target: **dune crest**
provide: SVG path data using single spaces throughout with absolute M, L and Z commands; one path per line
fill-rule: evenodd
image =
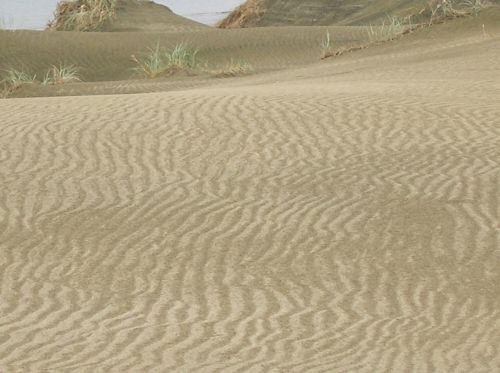
M 265 6 L 265 0 L 247 0 L 246 2 L 231 12 L 228 16 L 218 23 L 217 27 L 222 28 L 238 28 L 247 27 L 255 25 L 259 22 L 260 18 L 266 11 Z
M 201 24 L 175 14 L 167 7 L 148 0 L 80 0 L 76 1 L 61 1 L 58 5 L 53 19 L 49 24 L 48 29 L 59 31 L 106 31 L 110 32 L 125 31 L 168 31 L 173 29 L 182 30 L 206 27 Z
M 298 25 L 304 26 L 313 25 L 355 25 L 375 23 L 383 21 L 389 15 L 405 16 L 417 13 L 430 3 L 424 0 L 396 0 L 383 1 L 360 0 L 356 1 L 346 0 L 247 0 L 244 4 L 237 8 L 219 23 L 219 27 L 224 28 L 258 27 L 273 26 Z

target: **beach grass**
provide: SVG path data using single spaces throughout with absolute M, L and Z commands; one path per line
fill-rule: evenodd
M 61 64 L 57 66 L 53 64 L 48 70 L 44 77 L 41 81 L 37 79 L 37 75 L 31 73 L 25 70 L 14 69 L 14 68 L 5 70 L 0 80 L 0 98 L 6 98 L 23 86 L 31 84 L 51 85 L 62 84 L 81 81 L 79 74 L 79 68 L 73 65 Z
M 100 30 L 114 18 L 115 14 L 116 0 L 65 0 L 59 2 L 56 9 L 53 20 L 49 22 L 48 29 L 60 31 L 96 31 Z
M 51 66 L 46 74 L 42 83 L 44 85 L 53 85 L 62 84 L 81 81 L 79 74 L 79 68 L 73 65 L 59 64 L 58 66 L 54 65 Z
M 5 98 L 12 94 L 17 89 L 24 85 L 36 83 L 36 75 L 23 70 L 13 69 L 9 69 L 4 71 L 3 77 L 0 81 L 0 98 Z
M 401 36 L 408 30 L 412 28 L 411 22 L 409 22 L 399 17 L 393 16 L 388 16 L 386 21 L 380 26 L 376 26 L 370 25 L 367 29 L 367 36 L 370 43 L 375 43 L 389 41 L 393 40 Z
M 335 52 L 333 40 L 332 39 L 329 31 L 327 31 L 325 35 L 325 36 L 321 42 L 320 47 L 321 55 L 321 59 L 324 59 L 333 56 Z
M 479 12 L 489 6 L 488 2 L 484 0 L 432 0 L 429 4 L 429 25 L 443 22 L 448 19 L 458 18 L 473 15 L 477 16 Z
M 5 75 L 2 81 L 5 84 L 15 89 L 16 89 L 23 85 L 27 84 L 31 84 L 36 82 L 36 75 L 30 73 L 23 70 L 10 69 L 5 71 Z
M 183 42 L 176 45 L 171 49 L 165 51 L 158 42 L 155 47 L 149 48 L 149 52 L 142 57 L 130 56 L 137 66 L 133 70 L 146 77 L 151 79 L 163 76 L 171 75 L 177 72 L 193 72 L 198 66 L 197 58 L 198 50 L 191 47 Z

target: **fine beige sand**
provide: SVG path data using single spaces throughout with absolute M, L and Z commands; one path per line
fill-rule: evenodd
M 282 69 L 267 71 L 265 64 L 285 57 L 263 58 L 262 72 L 246 77 L 224 80 L 201 78 L 155 82 L 135 81 L 82 83 L 81 96 L 0 99 L 0 372 L 14 373 L 37 372 L 233 372 L 488 373 L 500 371 L 500 26 L 496 9 L 478 17 L 453 21 L 414 33 L 399 40 L 323 61 L 282 64 Z M 162 92 L 104 95 L 94 93 L 162 90 Z M 258 40 L 259 31 L 239 30 Z

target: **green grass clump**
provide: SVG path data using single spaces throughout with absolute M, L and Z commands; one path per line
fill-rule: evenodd
M 405 20 L 395 16 L 389 16 L 387 21 L 386 21 L 380 26 L 375 26 L 370 25 L 367 30 L 367 35 L 368 39 L 371 43 L 375 43 L 389 41 L 393 40 L 401 36 L 406 32 L 412 29 L 411 18 Z
M 177 72 L 193 72 L 197 67 L 197 56 L 198 50 L 194 49 L 183 43 L 178 44 L 173 48 L 169 50 L 163 50 L 158 43 L 154 48 L 150 48 L 148 54 L 143 57 L 137 57 L 134 55 L 131 56 L 133 61 L 138 65 L 134 70 L 148 78 L 154 78 L 171 75 Z
M 167 68 L 167 60 L 164 52 L 160 49 L 159 42 L 155 48 L 150 48 L 149 52 L 146 56 L 142 58 L 138 58 L 134 55 L 131 56 L 132 60 L 138 65 L 134 70 L 143 74 L 149 78 L 155 78 L 159 76 L 164 73 Z
M 5 70 L 4 78 L 0 82 L 0 97 L 5 98 L 24 85 L 36 83 L 36 75 L 34 75 L 22 70 L 12 69 Z
M 321 59 L 325 59 L 334 55 L 335 51 L 332 38 L 331 39 L 330 33 L 328 30 L 325 36 L 320 45 L 321 57 Z
M 175 46 L 171 51 L 166 53 L 169 67 L 175 69 L 183 70 L 190 69 L 195 69 L 197 64 L 196 57 L 198 50 L 193 49 L 183 43 L 182 43 Z
M 31 84 L 36 82 L 36 76 L 22 70 L 12 69 L 8 69 L 10 70 L 6 70 L 6 74 L 2 82 L 12 88 L 16 89 L 23 85 L 27 84 Z
M 33 84 L 51 85 L 68 83 L 73 82 L 80 82 L 81 80 L 78 74 L 78 68 L 73 65 L 67 65 L 61 64 L 57 66 L 54 65 L 50 67 L 42 81 L 37 80 L 37 76 L 23 70 L 12 69 L 6 70 L 3 75 L 3 79 L 0 80 L 0 98 L 5 98 L 11 95 L 15 91 L 24 85 Z
M 49 22 L 48 29 L 59 31 L 96 31 L 100 30 L 107 24 L 111 22 L 115 15 L 116 4 L 117 0 L 63 0 L 58 3 L 53 20 Z
M 61 64 L 58 66 L 52 65 L 49 69 L 44 78 L 42 82 L 43 85 L 53 85 L 69 83 L 74 82 L 80 82 L 81 80 L 79 76 L 79 70 L 76 66 L 72 65 L 67 65 Z
M 249 74 L 253 71 L 253 67 L 248 63 L 244 61 L 236 61 L 232 59 L 229 64 L 220 69 L 213 72 L 214 76 L 218 78 L 223 78 L 241 76 Z

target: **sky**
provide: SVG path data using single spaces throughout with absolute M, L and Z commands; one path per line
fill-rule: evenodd
M 0 0 L 0 27 L 10 28 L 43 29 L 54 12 L 58 0 Z M 169 6 L 175 13 L 180 14 L 204 23 L 213 24 L 223 17 L 219 13 L 230 11 L 243 2 L 243 0 L 155 0 L 155 2 Z

